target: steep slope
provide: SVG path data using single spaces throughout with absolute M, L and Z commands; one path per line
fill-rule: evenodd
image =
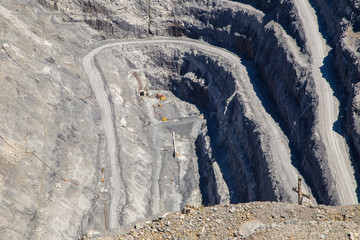
M 357 1 L 335 1 L 335 7 L 323 0 L 307 1 L 246 1 L 179 0 L 151 1 L 145 0 L 131 1 L 3 0 L 0 4 L 0 90 L 0 220 L 0 239 L 76 239 L 89 230 L 101 231 L 129 224 L 160 213 L 180 210 L 186 205 L 210 205 L 257 201 L 297 202 L 297 195 L 293 190 L 299 176 L 303 181 L 303 191 L 313 196 L 310 202 L 338 205 L 358 203 L 360 141 L 359 108 L 359 7 Z
M 100 35 L 83 24 L 69 25 L 65 23 L 57 23 L 58 17 L 45 10 L 36 2 L 29 4 L 18 1 L 2 1 L 0 9 L 1 33 L 1 61 L 0 65 L 1 97 L 1 149 L 0 153 L 1 175 L 0 214 L 1 218 L 0 239 L 50 239 L 73 238 L 82 231 L 83 219 L 98 206 L 103 211 L 103 204 L 96 202 L 97 196 L 90 190 L 95 188 L 98 169 L 97 162 L 104 158 L 98 154 L 104 147 L 101 131 L 98 126 L 96 102 L 92 99 L 90 86 L 81 76 L 82 69 L 77 63 L 76 55 L 80 54 L 91 42 L 99 39 Z M 77 45 L 79 38 L 84 40 L 81 46 Z M 104 223 L 99 213 L 99 218 L 102 228 Z
M 333 137 L 320 137 L 315 127 L 318 123 L 322 124 L 324 119 L 328 119 L 324 113 L 318 114 L 328 104 L 324 102 L 319 109 L 319 101 L 323 102 L 323 96 L 316 92 L 316 84 L 320 76 L 319 68 L 323 65 L 319 63 L 317 67 L 312 66 L 312 51 L 310 42 L 312 37 L 320 35 L 313 23 L 305 28 L 297 28 L 302 33 L 301 38 L 306 40 L 304 45 L 300 44 L 301 49 L 306 49 L 302 55 L 291 37 L 277 24 L 270 18 L 268 23 L 259 22 L 259 12 L 246 6 L 246 11 L 241 14 L 235 8 L 227 9 L 225 3 L 207 11 L 203 6 L 185 8 L 199 23 L 188 23 L 191 27 L 185 30 L 185 34 L 196 38 L 200 36 L 214 44 L 229 47 L 251 59 L 255 58 L 256 63 L 274 98 L 282 118 L 286 122 L 291 133 L 290 139 L 300 152 L 301 169 L 317 193 L 319 201 L 335 204 L 356 202 L 356 182 L 352 165 L 353 160 L 348 153 L 348 148 L 344 138 L 334 131 L 344 135 L 344 131 L 339 126 L 336 114 L 332 114 L 333 120 L 338 125 L 333 128 L 332 123 L 328 122 L 326 131 L 322 131 L 324 136 L 332 131 Z M 332 95 L 332 91 L 337 89 L 336 83 L 331 74 L 332 69 L 327 59 L 323 68 L 328 72 L 327 80 L 332 84 L 334 89 L 330 89 L 329 83 L 323 83 L 328 87 L 324 88 L 327 95 Z M 293 7 L 296 12 L 296 22 L 300 22 L 305 27 L 307 23 L 301 11 L 304 7 L 308 6 L 303 3 Z M 332 176 L 338 162 L 346 169 L 345 179 Z M 344 201 L 340 199 L 344 188 L 348 189 L 348 194 L 352 195 L 352 200 Z M 339 147 L 335 146 L 329 147 L 338 138 L 340 142 Z M 316 50 L 316 56 L 324 41 L 320 39 L 316 42 L 321 43 Z M 342 181 L 343 187 L 336 188 L 336 181 Z M 341 149 L 342 153 L 333 155 L 332 150 Z M 212 34 L 207 29 L 216 29 L 217 35 Z M 242 22 L 243 26 L 232 24 L 234 22 Z M 222 16 L 220 21 L 216 21 L 218 16 Z M 272 58 L 271 54 L 276 54 L 277 58 Z M 228 31 L 224 31 L 227 27 L 231 26 Z M 271 17 L 267 14 L 264 19 Z M 310 35 L 308 31 L 315 31 Z M 329 104 L 335 108 L 339 106 Z M 313 170 L 319 174 L 312 174 Z M 304 133 L 303 129 L 310 130 Z M 226 18 L 222 14 L 230 16 Z M 342 175 L 341 170 L 337 174 Z M 262 24 L 266 24 L 264 29 Z M 291 86 L 289 81 L 293 81 Z M 288 70 L 283 71 L 284 67 Z M 239 4 L 235 6 L 243 6 Z

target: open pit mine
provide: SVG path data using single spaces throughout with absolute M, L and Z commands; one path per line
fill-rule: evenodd
M 310 197 L 302 200 L 311 204 L 344 205 L 358 204 L 360 197 L 360 3 L 356 0 L 258 0 L 134 0 L 0 0 L 0 239 L 78 239 L 86 232 L 101 232 L 132 224 L 147 218 L 168 212 L 178 211 L 187 205 L 210 205 L 264 201 L 298 203 L 297 184 L 302 181 L 301 191 Z

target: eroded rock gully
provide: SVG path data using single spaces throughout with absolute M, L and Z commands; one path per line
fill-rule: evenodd
M 299 175 L 303 180 L 303 190 L 313 196 L 311 202 L 339 205 L 358 203 L 359 147 L 358 97 L 359 63 L 358 5 L 356 1 L 338 4 L 346 6 L 344 11 L 328 5 L 326 1 L 275 1 L 268 5 L 266 1 L 135 1 L 62 1 L 44 0 L 30 2 L 4 0 L 0 5 L 0 20 L 4 27 L 0 32 L 1 88 L 1 153 L 0 238 L 11 239 L 74 239 L 89 231 L 101 231 L 129 224 L 163 212 L 176 211 L 187 205 L 209 205 L 259 201 L 277 201 L 295 203 L 298 197 L 292 190 Z M 112 38 L 122 40 L 100 41 Z

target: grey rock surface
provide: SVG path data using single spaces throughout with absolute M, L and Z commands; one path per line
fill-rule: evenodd
M 359 199 L 360 135 L 359 105 L 360 53 L 359 4 L 357 0 L 337 1 L 332 6 L 325 0 L 273 1 L 230 1 L 224 0 L 152 1 L 148 0 L 128 1 L 95 0 L 91 1 L 47 0 L 2 0 L 0 4 L 0 180 L 0 239 L 77 239 L 85 232 L 96 232 L 131 224 L 166 212 L 177 211 L 188 205 L 210 205 L 257 201 L 297 202 L 297 194 L 292 190 L 300 176 L 303 181 L 303 191 L 312 196 L 311 202 L 338 205 L 357 204 Z

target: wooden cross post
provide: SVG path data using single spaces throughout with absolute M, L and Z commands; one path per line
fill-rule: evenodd
M 301 190 L 301 178 L 298 178 L 298 186 L 297 188 L 295 187 L 292 188 L 292 190 L 298 193 L 298 204 L 301 205 L 302 205 L 302 201 L 303 197 L 305 197 L 309 199 L 311 199 L 311 196 L 308 194 L 303 193 Z

